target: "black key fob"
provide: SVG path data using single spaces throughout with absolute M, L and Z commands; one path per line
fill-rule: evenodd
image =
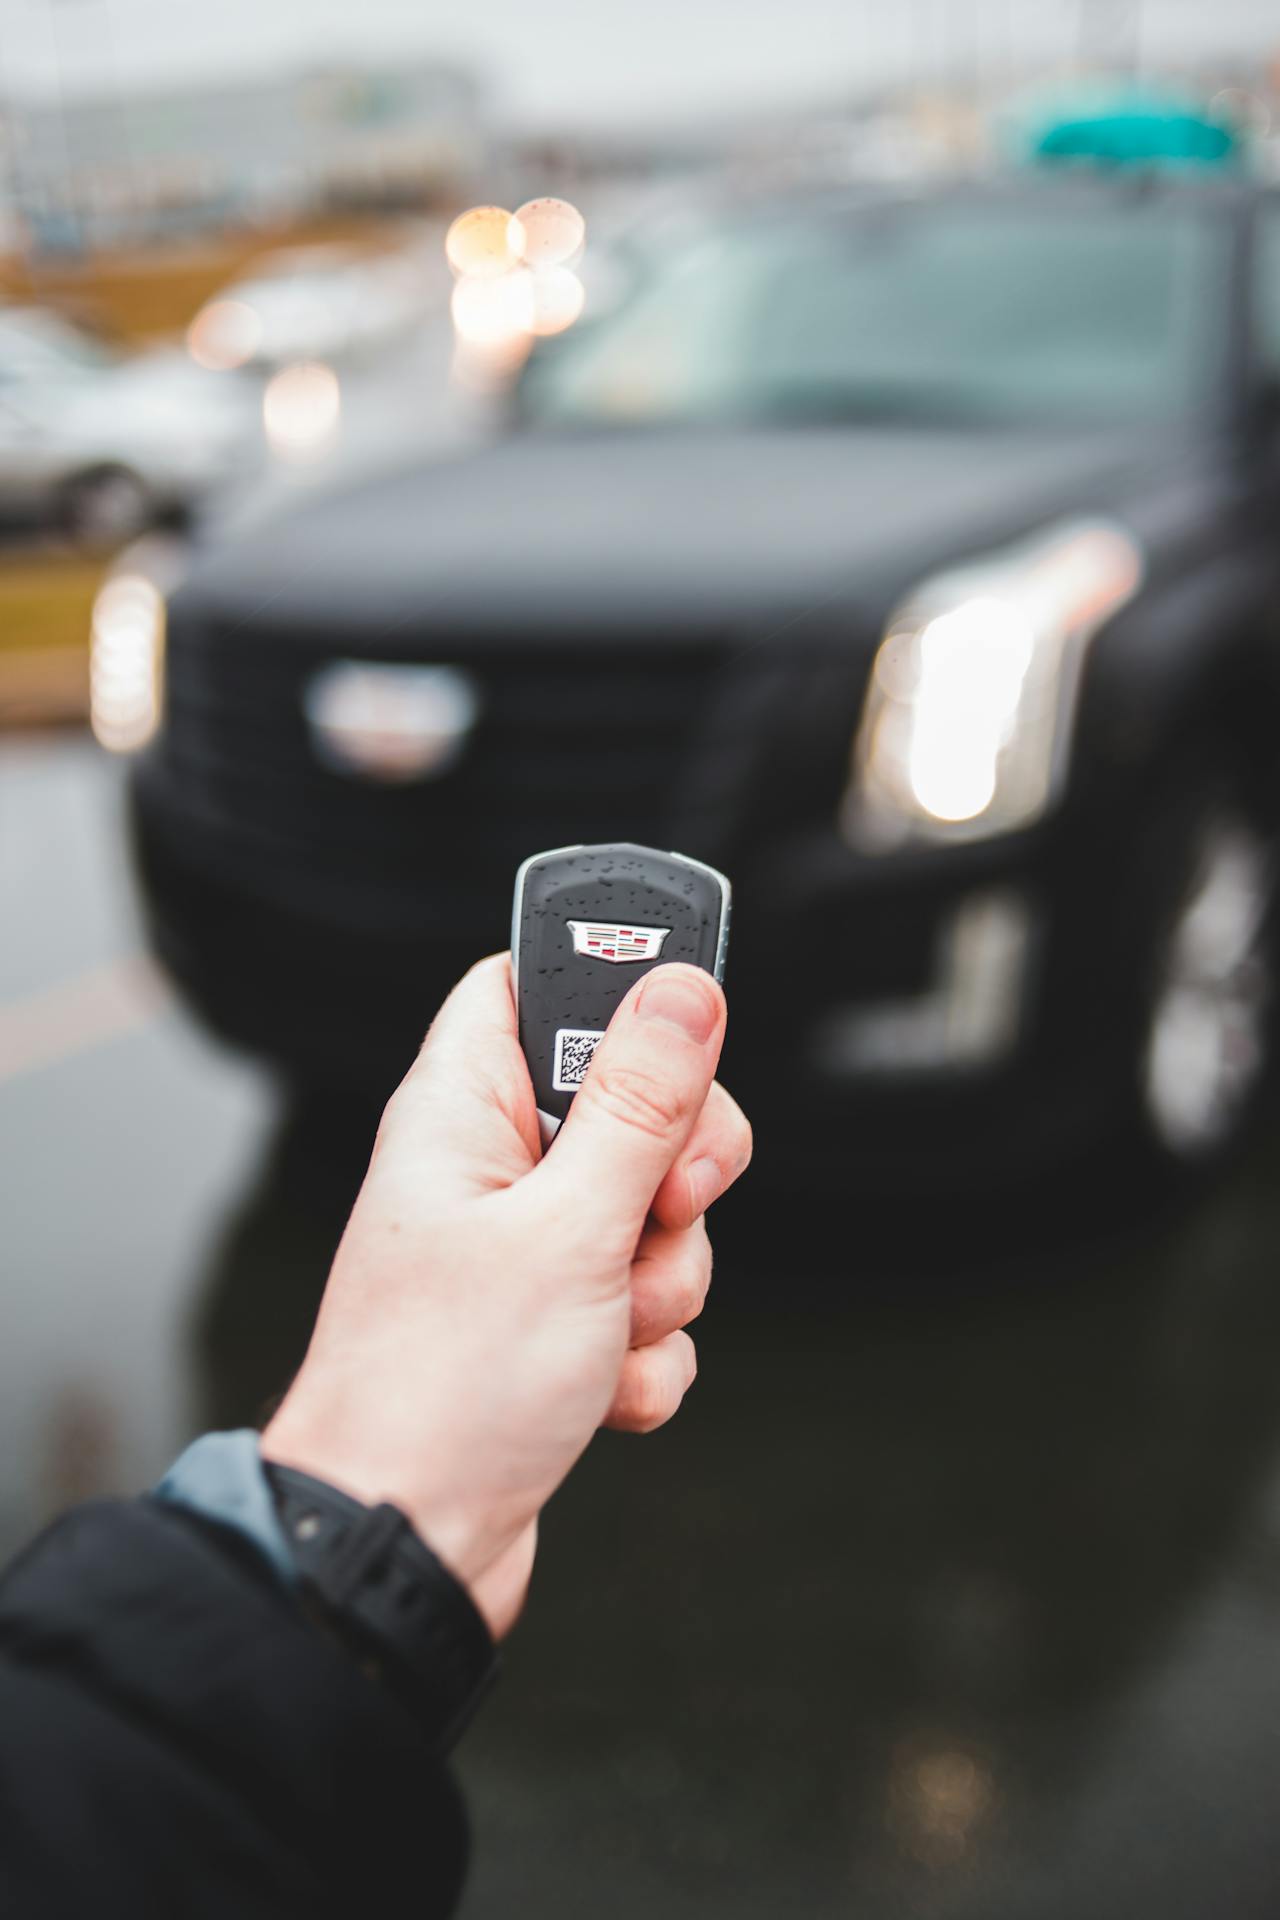
M 551 1139 L 562 1122 L 612 1014 L 637 978 L 660 963 L 679 961 L 698 965 L 722 980 L 728 940 L 731 892 L 728 880 L 713 868 L 683 856 L 626 843 L 561 848 L 529 857 L 517 873 L 513 911 L 512 952 L 520 1041 L 534 1086 L 545 1141 Z

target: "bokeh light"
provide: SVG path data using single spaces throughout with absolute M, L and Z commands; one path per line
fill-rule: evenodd
M 495 278 L 469 277 L 460 280 L 453 290 L 451 312 L 454 326 L 460 340 L 474 348 L 504 348 L 515 339 L 533 333 L 535 323 L 534 277 L 526 270 L 518 269 Z
M 508 247 L 514 256 L 537 271 L 571 265 L 581 256 L 585 242 L 585 220 L 579 210 L 567 201 L 550 197 L 529 200 L 512 216 L 509 224 Z
M 332 368 L 322 362 L 303 362 L 282 369 L 268 383 L 263 394 L 263 419 L 265 434 L 273 452 L 287 458 L 304 458 L 318 453 L 337 431 L 341 409 L 340 383 Z
M 569 267 L 555 267 L 533 275 L 533 297 L 532 332 L 544 336 L 554 335 L 572 326 L 582 313 L 585 302 L 585 291 L 582 280 Z
M 507 210 L 494 206 L 477 206 L 456 217 L 446 234 L 445 251 L 450 269 L 459 277 L 493 278 L 505 274 L 518 264 L 518 256 L 511 250 L 509 236 L 513 218 Z
M 262 344 L 264 330 L 261 315 L 247 302 L 236 298 L 224 297 L 208 302 L 196 315 L 188 328 L 187 345 L 192 358 L 202 367 L 216 372 L 242 367 L 253 358 Z
M 885 1823 L 900 1847 L 923 1864 L 938 1868 L 954 1864 L 963 1855 L 976 1849 L 999 1798 L 992 1763 L 968 1745 L 934 1741 L 925 1735 L 904 1739 L 891 1755 Z
M 586 303 L 586 287 L 573 268 L 584 251 L 585 222 L 580 212 L 567 201 L 544 197 L 528 201 L 513 216 L 494 206 L 473 207 L 454 221 L 445 239 L 446 255 L 456 280 L 450 304 L 456 339 L 453 375 L 456 384 L 487 394 L 499 390 L 516 376 L 537 337 L 555 335 L 574 325 Z

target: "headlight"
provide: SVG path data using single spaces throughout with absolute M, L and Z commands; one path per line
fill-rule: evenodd
M 93 606 L 90 643 L 90 717 L 93 733 L 101 745 L 113 752 L 134 752 L 146 744 L 158 730 L 162 713 L 167 594 L 176 585 L 182 568 L 177 543 L 154 538 L 142 541 L 126 552 L 100 588 Z
M 928 582 L 895 614 L 877 654 L 854 747 L 851 776 L 841 809 L 841 826 L 851 843 L 869 850 L 888 850 L 913 839 L 939 841 L 980 838 L 1026 826 L 1042 815 L 1060 789 L 1065 770 L 1080 672 L 1088 642 L 1104 620 L 1131 598 L 1142 578 L 1142 558 L 1136 542 L 1120 528 L 1104 523 L 1075 523 Z

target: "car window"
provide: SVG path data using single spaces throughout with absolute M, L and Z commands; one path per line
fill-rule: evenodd
M 525 378 L 530 413 L 548 419 L 761 417 L 1145 421 L 1182 412 L 1203 398 L 1216 366 L 1214 329 L 1221 301 L 1224 230 L 1190 205 L 1150 204 L 1135 198 L 1131 205 L 932 202 L 887 206 L 855 215 L 735 225 L 711 232 L 652 267 L 628 306 L 533 362 Z
M 1259 224 L 1255 273 L 1255 308 L 1258 350 L 1264 370 L 1273 382 L 1280 383 L 1280 202 L 1273 202 L 1264 209 Z

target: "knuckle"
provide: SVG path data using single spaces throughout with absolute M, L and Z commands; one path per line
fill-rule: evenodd
M 661 1337 L 686 1326 L 698 1318 L 705 1307 L 710 1277 L 709 1260 L 687 1258 L 663 1271 L 654 1273 L 636 1285 L 632 1321 L 633 1337 L 641 1341 Z
M 633 1369 L 627 1396 L 628 1423 L 635 1432 L 651 1433 L 664 1424 L 675 1410 L 664 1370 L 650 1362 L 646 1355 L 636 1355 L 638 1363 Z
M 691 1337 L 686 1336 L 683 1343 L 685 1351 L 686 1369 L 686 1378 L 682 1394 L 687 1392 L 697 1378 L 698 1370 L 698 1359 L 696 1343 Z
M 738 1150 L 737 1163 L 740 1171 L 745 1169 L 750 1163 L 754 1150 L 754 1139 L 752 1126 L 745 1116 L 740 1114 L 740 1124 L 736 1143 Z
M 648 1434 L 656 1431 L 666 1424 L 674 1410 L 668 1403 L 665 1395 L 660 1395 L 650 1389 L 646 1389 L 638 1396 L 630 1424 L 635 1433 Z
M 399 1084 L 386 1101 L 379 1119 L 374 1146 L 375 1153 L 384 1152 L 398 1141 L 411 1137 L 426 1116 L 435 1109 L 437 1095 L 429 1080 L 411 1071 Z
M 703 1310 L 705 1302 L 705 1290 L 699 1282 L 691 1279 L 682 1290 L 676 1312 L 672 1317 L 674 1326 L 682 1329 L 698 1318 Z
M 601 1061 L 588 1076 L 582 1092 L 590 1089 L 592 1103 L 631 1128 L 657 1138 L 666 1138 L 682 1123 L 688 1102 L 679 1088 L 641 1069 L 619 1063 Z
M 739 1105 L 730 1097 L 730 1117 L 728 1131 L 728 1162 L 735 1176 L 745 1170 L 752 1157 L 754 1145 L 752 1125 Z
M 405 1098 L 402 1084 L 386 1101 L 379 1119 L 374 1142 L 374 1156 L 385 1151 L 389 1142 L 394 1139 L 404 1112 Z
M 682 1327 L 700 1315 L 704 1307 L 711 1277 L 711 1252 L 709 1243 L 704 1240 L 693 1251 L 686 1261 L 679 1289 L 679 1302 L 681 1317 L 676 1324 Z

